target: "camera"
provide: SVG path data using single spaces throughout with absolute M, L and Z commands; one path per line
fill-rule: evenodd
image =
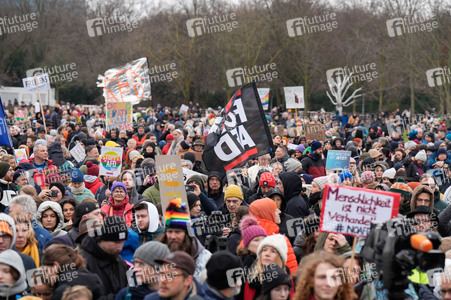
M 58 195 L 58 191 L 54 190 L 49 191 L 51 192 L 50 195 L 50 197 L 57 197 Z
M 194 192 L 195 188 L 194 190 L 194 185 L 187 185 L 185 186 L 186 192 Z

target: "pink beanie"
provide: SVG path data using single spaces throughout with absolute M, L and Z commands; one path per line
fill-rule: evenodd
M 244 216 L 240 223 L 240 226 L 244 247 L 247 247 L 248 245 L 255 237 L 262 236 L 266 237 L 267 235 L 266 231 L 260 226 L 259 227 L 258 222 L 256 218 L 252 216 Z
M 363 186 L 373 183 L 375 180 L 375 176 L 373 172 L 371 171 L 366 171 L 361 174 L 362 185 L 365 185 Z

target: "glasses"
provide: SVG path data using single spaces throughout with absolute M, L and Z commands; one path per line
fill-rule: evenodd
M 116 190 L 112 193 L 117 194 L 125 194 L 125 190 L 124 192 L 121 188 L 120 190 Z

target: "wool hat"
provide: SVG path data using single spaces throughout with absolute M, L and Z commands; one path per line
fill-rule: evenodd
M 445 148 L 439 148 L 437 151 L 437 156 L 441 154 L 447 154 L 447 152 Z
M 321 142 L 314 140 L 311 144 L 311 151 L 313 152 L 322 147 L 322 146 Z
M 23 173 L 27 174 L 27 178 L 28 178 L 28 174 L 25 170 L 19 169 L 15 171 L 13 175 L 13 182 L 15 182 L 22 174 Z
M 87 168 L 87 175 L 95 176 L 98 177 L 99 175 L 99 166 L 98 166 L 90 161 L 89 160 L 86 164 Z
M 195 194 L 191 192 L 188 192 L 186 193 L 188 202 L 189 209 L 193 208 L 197 201 L 201 201 L 200 200 L 199 196 L 198 196 Z
M 370 149 L 368 152 L 371 158 L 375 159 L 379 157 L 380 155 L 381 157 L 381 153 L 378 150 L 374 149 Z
M 353 178 L 353 177 L 351 173 L 347 171 L 342 171 L 339 176 L 339 180 L 338 183 L 341 184 L 346 178 L 350 178 L 352 182 Z
M 244 199 L 242 191 L 240 187 L 232 184 L 227 187 L 226 187 L 224 196 L 224 200 L 225 200 L 231 197 L 235 197 L 240 199 L 242 200 Z
M 259 182 L 259 186 L 269 186 L 274 188 L 276 185 L 275 178 L 273 174 L 269 172 L 265 172 L 261 174 Z
M 382 178 L 386 178 L 393 179 L 395 178 L 396 170 L 393 168 L 389 168 L 391 169 L 388 169 L 383 173 Z
M 294 172 L 297 168 L 302 167 L 302 166 L 301 162 L 297 159 L 293 158 L 289 158 L 284 164 L 284 166 L 287 172 Z
M 183 159 L 191 161 L 193 165 L 196 163 L 196 159 L 195 154 L 194 152 L 186 152 L 184 155 Z
M 9 163 L 5 162 L 0 162 L 0 178 L 2 178 L 6 175 L 10 168 L 11 167 Z
M 302 153 L 305 151 L 305 147 L 304 144 L 299 144 L 296 148 L 296 150 Z
M 190 147 L 188 143 L 184 140 L 180 142 L 180 147 L 181 145 L 182 149 L 186 150 L 190 149 Z
M 79 183 L 84 182 L 84 179 L 82 171 L 79 169 L 73 169 L 71 173 L 71 182 L 74 183 Z
M 421 185 L 421 183 L 419 182 L 411 182 L 407 183 L 412 190 L 414 190 L 416 187 Z
M 375 163 L 375 161 L 372 157 L 368 157 L 364 159 L 363 158 L 362 165 L 362 166 L 371 165 Z
M 375 180 L 375 176 L 373 172 L 371 171 L 366 171 L 361 174 L 362 185 L 367 185 L 373 183 Z
M 397 179 L 397 180 L 391 187 L 389 191 L 399 193 L 405 196 L 411 196 L 412 194 L 412 189 L 405 183 L 403 178 L 401 177 Z
M 326 184 L 330 184 L 329 177 L 327 176 L 322 176 L 320 177 L 315 177 L 317 178 L 313 179 L 313 183 L 314 181 L 322 191 L 324 189 Z
M 447 134 L 445 138 L 446 139 L 450 141 L 451 141 L 451 134 Z
M 240 228 L 244 247 L 247 247 L 248 245 L 255 237 L 262 236 L 266 237 L 267 235 L 266 231 L 260 226 L 259 227 L 258 222 L 256 218 L 248 215 L 248 216 L 243 217 L 243 218 L 240 223 Z
M 359 157 L 359 161 L 363 161 L 362 162 L 367 158 L 370 157 L 370 154 L 367 152 L 363 152 Z
M 226 250 L 222 250 L 212 254 L 206 265 L 207 277 L 206 282 L 211 286 L 215 288 L 219 291 L 231 287 L 229 284 L 230 277 L 228 271 L 231 270 L 240 268 L 244 267 L 239 257 L 233 254 Z M 239 278 L 233 278 L 233 280 L 237 280 Z M 232 282 L 234 286 L 237 282 Z
M 81 165 L 83 166 L 79 166 L 81 167 L 79 168 L 83 175 L 87 175 L 87 166 L 85 165 Z
M 102 241 L 120 241 L 127 240 L 128 236 L 128 229 L 125 221 L 122 217 L 118 216 L 109 216 L 104 219 L 103 224 L 101 228 L 101 235 L 97 238 Z
M 151 265 L 155 268 L 158 264 L 154 261 L 157 259 L 164 259 L 170 252 L 170 251 L 167 245 L 157 241 L 150 241 L 143 244 L 136 249 L 133 256 L 134 259 L 139 259 L 150 265 Z
M 406 141 L 405 148 L 405 149 L 409 149 L 409 150 L 417 145 L 418 144 L 413 141 L 408 141 L 407 143 Z
M 404 164 L 402 162 L 399 162 L 395 163 L 393 167 L 395 170 L 396 171 L 397 171 L 402 168 L 404 168 Z
M 388 166 L 389 165 L 385 162 L 380 161 L 375 163 L 375 168 L 377 167 L 381 167 L 384 173 L 387 170 Z
M 76 220 L 79 219 L 83 218 L 81 217 L 99 208 L 97 204 L 92 202 L 82 202 L 77 205 L 75 210 Z
M 407 180 L 407 173 L 403 170 L 398 170 L 395 174 L 395 179 L 397 179 L 399 177 L 403 178 L 406 182 Z
M 425 151 L 426 150 L 422 150 L 420 151 L 415 155 L 415 159 L 421 161 L 426 162 L 427 160 L 427 155 Z
M 271 264 L 266 266 L 263 272 L 263 277 L 264 279 L 262 283 L 262 293 L 267 296 L 271 291 L 272 289 L 286 284 L 291 291 L 292 285 L 291 277 L 281 268 L 275 264 Z
M 174 138 L 172 134 L 168 134 L 166 137 L 166 141 L 174 140 Z
M 183 201 L 179 198 L 175 199 L 171 199 L 167 208 L 164 214 L 165 228 L 188 230 L 189 227 L 191 226 L 190 217 L 186 207 L 186 204 L 181 202 Z
M 307 184 L 311 184 L 313 180 L 313 176 L 309 174 L 303 173 L 298 175 L 303 179 L 304 179 L 306 185 Z
M 288 249 L 285 236 L 284 236 L 280 234 L 275 234 L 265 237 L 260 243 L 257 252 L 257 257 L 259 257 L 262 250 L 264 246 L 270 246 L 276 249 L 278 252 L 281 258 L 284 265 L 286 264 L 287 260 L 287 255 Z
M 170 253 L 163 259 L 155 259 L 154 261 L 158 264 L 170 264 L 172 268 L 173 267 L 178 268 L 185 271 L 190 275 L 194 275 L 194 274 L 196 267 L 194 260 L 189 254 L 183 251 L 176 251 L 171 253 Z
M 127 189 L 124 183 L 120 182 L 116 182 L 116 184 L 115 182 L 111 188 L 111 193 L 113 193 L 113 191 L 117 188 L 123 188 L 126 193 L 127 191 Z
M 204 181 L 200 175 L 193 175 L 189 177 L 186 183 L 186 184 L 190 184 L 191 182 L 195 182 L 199 184 L 201 191 L 204 191 L 205 187 L 205 185 Z
M 140 155 L 140 153 L 136 150 L 132 150 L 128 155 L 129 160 L 132 161 L 134 157 Z
M 193 144 L 193 146 L 204 146 L 204 144 L 202 140 L 203 139 L 196 139 Z
M 63 196 L 65 195 L 66 189 L 65 191 L 65 186 L 60 182 L 52 182 L 49 186 L 50 190 L 53 186 L 54 187 L 58 188 Z

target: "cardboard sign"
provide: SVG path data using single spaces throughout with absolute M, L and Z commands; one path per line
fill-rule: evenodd
M 108 131 L 114 128 L 119 128 L 119 130 L 131 130 L 133 127 L 133 107 L 131 102 L 113 103 L 111 102 L 106 104 L 107 108 L 106 123 L 106 130 Z
M 29 158 L 27 156 L 26 150 L 22 148 L 18 149 L 14 149 L 14 154 L 16 159 L 16 163 L 19 164 L 21 160 Z
M 72 156 L 78 162 L 80 162 L 84 160 L 86 156 L 85 150 L 80 143 L 79 143 L 70 150 L 70 152 Z
M 151 100 L 151 87 L 149 75 L 149 70 L 146 57 L 143 57 L 118 67 L 107 70 L 102 80 L 102 84 L 97 85 L 105 88 L 103 94 L 106 103 L 113 102 L 132 102 L 132 104 L 137 104 L 142 100 Z
M 188 205 L 184 181 L 184 177 L 182 169 L 181 161 L 181 157 L 178 155 L 157 155 L 155 158 L 156 162 L 156 166 L 159 185 L 161 202 L 163 215 L 171 199 L 178 198 L 182 199 L 182 202 L 186 203 L 187 208 L 189 207 Z
M 351 151 L 347 151 L 329 150 L 327 153 L 326 169 L 337 170 L 348 170 L 351 156 Z
M 122 167 L 122 161 L 123 149 L 120 147 L 112 147 L 102 146 L 101 150 L 99 175 L 118 176 L 120 175 Z
M 366 237 L 370 231 L 371 221 L 379 221 L 383 222 L 387 220 L 398 216 L 400 198 L 400 194 L 396 193 L 380 191 L 374 191 L 366 189 L 341 186 L 334 186 L 326 185 L 324 192 L 323 203 L 319 228 L 321 232 L 329 232 L 355 236 L 360 237 Z
M 306 124 L 305 127 L 305 134 L 306 140 L 312 140 L 323 141 L 326 139 L 325 134 L 325 133 L 327 130 L 326 126 L 322 124 L 316 124 L 312 125 Z
M 289 108 L 301 109 L 305 107 L 304 98 L 304 91 L 303 86 L 297 86 L 293 87 L 284 87 L 285 102 L 286 106 L 287 110 Z
M 269 106 L 269 99 L 270 89 L 268 88 L 257 88 L 258 92 L 262 106 L 264 110 L 268 110 Z
M 186 185 L 186 182 L 191 176 L 196 175 L 197 175 L 203 178 L 204 181 L 207 182 L 208 176 L 204 174 L 198 172 L 185 168 L 183 168 L 183 172 L 184 182 Z
M 189 107 L 187 105 L 183 104 L 182 104 L 180 108 L 180 111 L 186 113 L 188 112 Z
M 23 85 L 25 89 L 26 92 L 31 93 L 37 92 L 38 86 L 40 91 L 47 90 L 48 90 L 52 87 L 50 87 L 50 82 L 49 77 L 47 73 L 44 73 L 37 75 L 36 78 L 34 76 L 32 77 L 23 78 Z

